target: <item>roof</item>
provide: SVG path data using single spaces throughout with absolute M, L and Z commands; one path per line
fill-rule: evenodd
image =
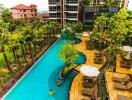
M 22 4 L 18 4 L 20 5 L 17 5 L 11 8 L 12 9 L 37 9 L 36 6 L 37 5 L 33 5 L 27 6 Z
M 49 14 L 39 14 L 39 16 L 44 17 L 49 17 Z
M 49 14 L 49 12 L 47 11 L 40 11 L 37 13 L 42 14 Z

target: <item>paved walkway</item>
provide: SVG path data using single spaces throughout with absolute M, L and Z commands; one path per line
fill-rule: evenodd
M 84 54 L 85 54 L 85 55 L 87 59 L 86 60 L 86 64 L 92 65 L 93 67 L 97 67 L 99 70 L 102 66 L 102 64 L 94 64 L 94 60 L 93 62 L 95 56 L 95 52 L 98 52 L 95 50 L 87 50 L 86 47 L 86 43 L 85 43 L 88 39 L 89 41 L 89 37 L 82 37 L 81 40 L 83 41 L 75 46 L 76 49 Z M 69 95 L 70 100 L 83 100 L 81 99 L 85 97 L 82 97 L 81 91 L 83 87 L 82 86 L 82 77 L 85 76 L 81 73 L 79 73 L 74 79 L 72 83 L 70 93 L 70 97 Z M 76 69 L 76 70 L 80 71 L 80 67 L 83 65 L 79 65 Z M 106 60 L 104 56 L 104 58 L 104 63 Z M 95 87 L 97 91 L 97 86 L 95 86 Z M 87 98 L 87 100 L 90 100 L 90 98 Z

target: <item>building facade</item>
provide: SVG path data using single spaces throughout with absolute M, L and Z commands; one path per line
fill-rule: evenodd
M 127 9 L 128 8 L 129 0 L 121 0 L 121 2 L 120 7 L 123 8 Z
M 11 8 L 9 9 L 11 9 L 12 17 L 15 19 L 26 19 L 29 18 L 27 19 L 33 18 L 37 16 L 37 6 L 36 5 L 32 5 L 28 6 L 21 4 L 18 5 Z
M 63 28 L 67 23 L 78 22 L 79 16 L 79 0 L 49 0 L 49 19 L 55 21 L 59 22 L 60 23 Z
M 84 25 L 92 25 L 94 21 L 94 20 L 97 16 L 102 14 L 103 13 L 113 13 L 118 12 L 119 8 L 115 6 L 109 6 L 111 7 L 107 6 L 109 7 L 105 6 L 102 6 L 106 4 L 106 1 L 104 0 L 93 0 L 90 4 L 89 2 L 89 6 L 84 6 L 83 9 L 83 17 L 82 15 L 83 20 L 82 18 Z M 119 7 L 122 8 L 123 8 L 127 9 L 128 5 L 128 0 L 121 0 L 121 3 L 119 3 Z M 83 2 L 86 0 L 81 1 Z

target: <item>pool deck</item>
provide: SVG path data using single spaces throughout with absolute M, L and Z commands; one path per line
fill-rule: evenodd
M 116 72 L 126 74 L 132 74 L 132 73 L 131 69 L 121 67 L 120 64 L 121 59 L 122 59 L 119 54 L 116 56 Z
M 115 89 L 113 85 L 114 83 L 112 79 L 113 75 L 114 76 L 122 77 L 127 74 L 121 74 L 113 72 L 107 72 L 105 73 L 106 83 L 107 91 L 109 94 L 109 99 L 112 100 L 117 100 L 117 95 L 121 95 L 129 97 L 132 97 L 132 92 L 128 91 L 121 90 L 117 89 Z
M 98 52 L 95 50 L 88 50 L 86 49 L 86 45 L 85 41 L 89 40 L 91 38 L 87 37 L 82 37 L 81 40 L 83 41 L 75 46 L 76 50 L 80 51 L 81 53 L 85 54 L 86 58 L 86 64 L 94 66 L 98 68 L 99 69 L 104 65 L 101 64 L 95 64 L 93 60 L 94 60 L 95 54 L 95 52 Z M 79 73 L 74 79 L 71 86 L 69 99 L 72 100 L 82 100 L 82 98 L 84 98 L 82 95 L 81 91 L 83 87 L 82 86 L 82 77 L 85 76 L 81 73 Z M 80 65 L 75 69 L 80 72 L 80 67 L 83 65 Z M 106 59 L 104 56 L 104 64 L 106 60 Z M 97 86 L 95 86 L 96 89 L 94 90 L 97 90 L 97 88 Z M 87 100 L 90 100 L 90 98 L 87 98 Z M 96 91 L 96 95 L 97 93 L 97 91 Z
M 84 64 L 92 65 L 94 68 L 94 66 L 99 69 L 102 67 L 102 64 L 95 64 L 94 62 L 95 52 L 97 52 L 97 50 L 87 50 L 86 47 L 86 43 L 84 43 L 88 40 L 90 40 L 90 38 L 88 37 L 82 37 L 81 40 L 83 41 L 75 46 L 76 50 L 80 51 L 81 53 L 85 54 L 86 58 L 86 63 Z M 80 71 L 80 67 L 83 65 L 81 65 L 77 67 L 76 70 Z M 106 59 L 104 56 L 104 64 L 106 60 Z

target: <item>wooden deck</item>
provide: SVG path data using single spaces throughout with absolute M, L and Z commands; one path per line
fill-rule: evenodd
M 121 90 L 115 89 L 113 86 L 114 82 L 112 80 L 113 75 L 120 76 L 118 77 L 122 77 L 126 74 L 121 74 L 113 72 L 106 72 L 105 76 L 106 80 L 107 91 L 109 94 L 109 96 L 110 100 L 117 100 L 117 95 L 122 95 L 130 97 L 132 97 L 132 92 Z
M 79 73 L 74 79 L 72 84 L 71 87 L 72 87 L 70 91 L 70 99 L 68 100 L 82 100 L 83 96 L 81 95 L 82 85 L 82 80 L 83 74 Z M 90 99 L 91 98 L 87 99 L 90 100 Z
M 97 52 L 97 50 L 87 50 L 86 47 L 86 43 L 85 43 L 88 39 L 89 41 L 89 37 L 82 37 L 81 40 L 83 41 L 75 46 L 76 49 L 84 54 L 85 54 L 86 58 L 86 64 L 91 65 L 94 67 L 97 67 L 99 70 L 102 66 L 102 64 L 95 64 L 94 62 L 95 52 Z M 77 67 L 76 70 L 80 71 L 80 69 L 81 65 Z M 104 64 L 106 60 L 106 59 L 104 56 Z
M 126 74 L 132 74 L 132 73 L 131 69 L 120 67 L 120 63 L 121 59 L 120 55 L 117 55 L 116 58 L 116 72 Z
M 84 54 L 85 54 L 85 55 L 87 59 L 86 60 L 86 64 L 91 65 L 94 67 L 97 67 L 99 70 L 102 66 L 102 64 L 94 64 L 93 60 L 95 56 L 95 52 L 98 52 L 95 50 L 87 50 L 86 47 L 85 41 L 90 39 L 88 38 L 90 37 L 82 37 L 81 40 L 83 41 L 75 46 L 76 49 Z M 81 93 L 82 87 L 83 89 L 82 84 L 82 77 L 85 76 L 81 73 L 79 73 L 74 79 L 71 86 L 70 94 L 69 99 L 72 100 L 82 100 L 82 98 L 84 98 Z M 83 65 L 79 65 L 76 69 L 76 70 L 80 71 L 80 67 Z M 97 86 L 95 86 L 96 90 L 97 90 Z M 87 98 L 87 100 L 90 100 L 90 98 Z M 106 60 L 104 56 L 105 61 L 104 59 L 104 63 Z M 96 92 L 97 95 L 97 91 Z

